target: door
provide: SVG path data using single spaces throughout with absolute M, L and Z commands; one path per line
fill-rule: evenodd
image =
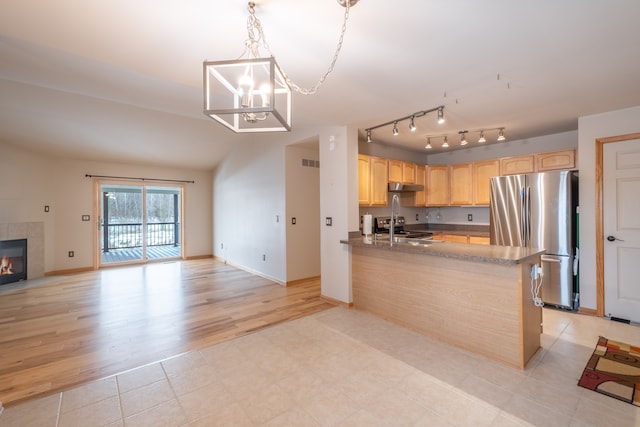
M 525 233 L 525 205 L 524 200 L 526 185 L 526 175 L 512 175 L 514 176 L 495 177 L 491 179 L 490 210 L 490 240 L 492 245 L 511 246 L 522 247 L 526 246 Z
M 604 301 L 605 315 L 640 322 L 640 251 L 640 197 L 640 138 L 603 145 L 603 187 L 602 191 L 603 205 L 604 271 Z
M 125 184 L 99 183 L 99 204 L 100 218 L 98 230 L 99 254 L 99 265 L 144 262 L 151 259 L 173 258 L 182 256 L 181 233 L 182 222 L 181 197 L 182 191 L 181 187 Z

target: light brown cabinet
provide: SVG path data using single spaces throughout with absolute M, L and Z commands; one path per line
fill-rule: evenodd
M 388 160 L 359 154 L 358 157 L 358 183 L 359 205 L 364 206 L 386 206 L 388 198 Z
M 489 237 L 485 237 L 475 236 L 470 235 L 468 243 L 473 244 L 477 244 L 490 245 L 490 239 Z
M 564 150 L 511 157 L 504 158 L 500 159 L 500 170 L 502 175 L 508 175 L 557 170 L 575 169 L 577 165 L 575 160 L 576 150 L 571 149 L 569 150 Z
M 403 169 L 402 182 L 408 184 L 414 184 L 416 183 L 416 179 L 417 165 L 413 163 L 403 162 Z
M 388 173 L 389 181 L 399 182 L 403 182 L 403 162 L 399 160 L 388 160 L 388 167 L 389 171 Z
M 540 172 L 544 171 L 568 169 L 573 169 L 576 167 L 575 160 L 575 150 L 563 150 L 561 151 L 549 152 L 536 154 L 536 170 Z
M 527 173 L 531 173 L 535 171 L 535 159 L 534 155 L 522 155 L 524 156 L 509 157 L 500 159 L 500 170 L 502 175 L 510 175 Z
M 449 234 L 437 232 L 431 237 L 435 240 L 439 240 L 447 242 L 461 243 L 470 244 L 479 244 L 490 245 L 490 238 L 486 237 L 471 235 L 453 234 Z
M 469 205 L 473 204 L 472 193 L 472 163 L 467 163 L 463 164 L 450 165 L 450 205 Z
M 415 184 L 421 185 L 425 187 L 425 190 L 416 192 L 414 198 L 414 205 L 417 206 L 424 207 L 426 204 L 426 166 L 416 165 L 415 175 L 416 179 L 415 180 Z
M 407 184 L 415 184 L 415 179 L 416 169 L 417 165 L 413 163 L 400 161 L 401 160 L 388 160 L 389 164 L 389 181 L 399 182 Z
M 476 162 L 472 164 L 473 170 L 473 201 L 474 205 L 490 205 L 490 178 L 500 175 L 500 160 L 491 160 L 489 161 Z
M 445 165 L 426 166 L 426 206 L 445 206 L 449 204 L 449 191 L 450 187 L 449 180 L 449 166 Z

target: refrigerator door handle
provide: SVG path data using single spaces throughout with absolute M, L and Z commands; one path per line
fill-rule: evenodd
M 526 246 L 530 246 L 531 236 L 531 188 L 529 185 L 526 190 Z
M 561 260 L 557 258 L 549 257 L 551 256 L 542 255 L 541 257 L 541 261 L 545 262 L 556 263 L 561 263 Z
M 521 200 L 520 201 L 520 216 L 521 220 L 520 225 L 520 234 L 521 240 L 524 246 L 526 246 L 525 234 L 526 226 L 527 219 L 525 214 L 526 210 L 525 202 L 526 198 L 525 188 L 524 187 L 520 189 Z

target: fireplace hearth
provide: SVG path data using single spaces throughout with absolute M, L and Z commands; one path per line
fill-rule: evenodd
M 6 240 L 0 241 L 0 285 L 16 282 L 22 280 L 26 280 L 27 276 L 27 239 L 16 239 L 14 240 Z

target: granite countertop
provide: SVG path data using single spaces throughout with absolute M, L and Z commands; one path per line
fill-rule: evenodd
M 519 264 L 530 258 L 539 256 L 546 252 L 542 249 L 489 245 L 477 245 L 462 243 L 454 243 L 437 241 L 427 244 L 419 244 L 415 242 L 407 243 L 395 243 L 391 246 L 388 240 L 374 240 L 373 238 L 367 239 L 364 237 L 355 237 L 347 240 L 341 240 L 341 243 L 350 245 L 354 247 L 363 247 L 370 248 L 374 250 L 385 250 L 445 257 L 478 262 L 501 264 Z

